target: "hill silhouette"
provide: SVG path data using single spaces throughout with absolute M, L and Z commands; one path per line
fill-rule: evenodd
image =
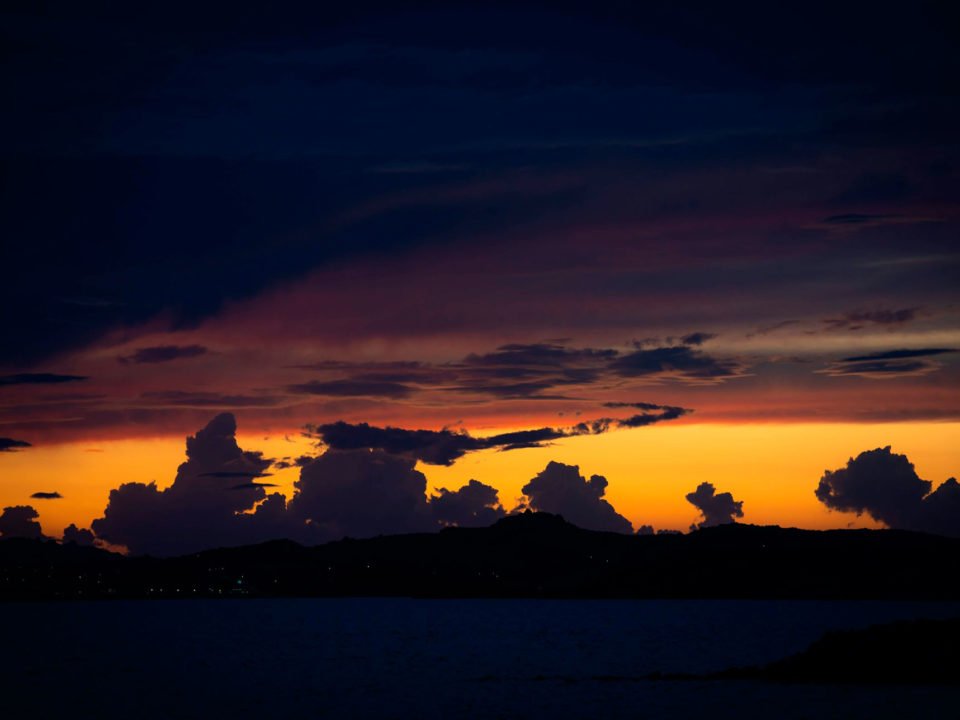
M 528 512 L 503 518 L 488 528 L 447 528 L 437 533 L 384 536 L 361 540 L 347 539 L 309 548 L 285 539 L 237 548 L 211 550 L 175 558 L 127 557 L 93 548 L 42 540 L 10 539 L 0 541 L 0 599 L 139 598 L 317 596 L 506 597 L 683 598 L 960 599 L 950 571 L 960 550 L 960 539 L 896 530 L 844 530 L 816 531 L 735 524 L 700 529 L 689 534 L 637 536 L 583 530 L 555 515 Z
M 724 671 L 711 676 L 722 679 L 751 679 L 777 683 L 959 685 L 960 679 L 956 671 L 960 659 L 960 619 L 901 621 L 862 629 L 829 632 L 800 653 L 758 668 L 745 668 Z

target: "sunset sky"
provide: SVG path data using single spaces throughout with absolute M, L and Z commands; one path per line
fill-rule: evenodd
M 815 494 L 822 476 L 863 452 L 889 446 L 935 487 L 960 473 L 960 100 L 955 32 L 937 5 L 871 13 L 707 4 L 698 12 L 599 4 L 588 15 L 560 3 L 394 8 L 360 4 L 265 17 L 167 5 L 126 15 L 55 2 L 56 12 L 26 4 L 2 11 L 3 85 L 0 204 L 3 274 L 0 292 L 0 508 L 30 505 L 49 537 L 103 518 L 111 491 L 128 482 L 170 487 L 185 456 L 185 441 L 223 412 L 235 416 L 238 447 L 264 455 L 204 458 L 183 479 L 246 477 L 260 494 L 228 511 L 251 512 L 269 492 L 292 498 L 316 455 L 370 449 L 411 461 L 426 477 L 428 494 L 478 481 L 496 489 L 503 509 L 538 503 L 523 487 L 554 461 L 606 479 L 604 498 L 633 525 L 684 531 L 706 517 L 685 497 L 705 481 L 742 504 L 741 522 L 814 528 L 881 527 L 884 515 L 833 510 Z M 103 522 L 101 542 L 122 546 L 123 530 Z M 296 522 L 320 524 L 302 500 Z M 378 436 L 387 427 L 435 434 Z M 209 436 L 233 437 L 228 423 Z

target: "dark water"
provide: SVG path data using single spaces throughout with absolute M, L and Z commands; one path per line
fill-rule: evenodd
M 576 717 L 584 718 L 755 717 L 786 718 L 960 718 L 960 693 L 948 688 L 791 686 L 768 686 L 750 682 L 691 682 L 635 680 L 650 672 L 705 672 L 738 665 L 762 663 L 799 651 L 828 629 L 855 628 L 896 619 L 960 616 L 960 603 L 739 601 L 608 601 L 322 599 L 312 600 L 160 601 L 0 605 L 0 716 L 15 718 L 260 718 L 293 717 L 349 718 Z

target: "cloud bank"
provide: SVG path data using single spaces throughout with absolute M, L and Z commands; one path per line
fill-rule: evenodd
M 507 515 L 495 488 L 473 479 L 456 490 L 441 488 L 427 496 L 427 478 L 415 467 L 418 461 L 455 458 L 479 442 L 486 447 L 506 447 L 541 441 L 551 434 L 531 430 L 499 435 L 494 442 L 448 431 L 417 431 L 344 425 L 351 433 L 351 443 L 331 443 L 320 456 L 297 458 L 300 474 L 289 500 L 279 493 L 267 494 L 270 484 L 248 480 L 263 475 L 274 461 L 239 447 L 236 440 L 236 420 L 228 412 L 214 417 L 205 427 L 187 439 L 187 460 L 179 466 L 173 485 L 161 491 L 154 483 L 127 483 L 112 491 L 103 516 L 92 522 L 92 534 L 74 527 L 65 532 L 64 541 L 90 545 L 94 538 L 128 549 L 132 554 L 176 555 L 213 547 L 247 544 L 286 537 L 309 545 L 342 538 L 435 531 L 448 526 L 484 527 Z M 584 479 L 577 467 L 553 462 L 523 487 L 520 507 L 559 514 L 578 527 L 631 534 L 633 527 L 604 497 L 608 481 L 598 474 Z
M 98 539 L 127 548 L 132 554 L 177 555 L 212 547 L 248 544 L 276 538 L 288 538 L 305 543 L 318 543 L 345 537 L 366 537 L 380 534 L 434 531 L 445 525 L 473 525 L 490 523 L 504 514 L 495 489 L 475 481 L 456 491 L 442 489 L 428 499 L 426 477 L 415 468 L 417 459 L 406 454 L 372 447 L 331 448 L 316 458 L 297 458 L 301 473 L 289 502 L 281 493 L 266 493 L 271 484 L 251 480 L 263 476 L 274 461 L 239 447 L 236 440 L 236 420 L 226 412 L 213 418 L 203 429 L 187 439 L 187 461 L 180 465 L 173 485 L 161 491 L 154 483 L 127 483 L 112 491 L 103 516 L 93 521 L 92 529 Z M 74 541 L 87 540 L 83 530 L 70 531 Z

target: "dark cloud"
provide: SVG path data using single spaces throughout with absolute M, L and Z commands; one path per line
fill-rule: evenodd
M 383 397 L 396 399 L 408 397 L 416 388 L 398 382 L 358 378 L 352 379 L 325 381 L 315 381 L 287 386 L 287 390 L 292 393 L 340 397 Z
M 699 332 L 695 332 L 681 337 L 682 344 L 690 346 L 699 346 L 712 339 L 717 337 L 716 333 Z
M 659 422 L 677 419 L 694 411 L 681 407 L 671 406 L 663 406 L 656 412 L 647 412 L 635 415 L 629 418 L 618 420 L 617 425 L 623 428 L 633 428 L 646 426 Z
M 671 406 L 665 406 L 653 403 L 643 402 L 633 402 L 611 401 L 603 403 L 603 407 L 614 409 L 627 408 L 632 408 L 650 411 L 651 410 L 664 410 Z
M 234 416 L 222 413 L 187 440 L 187 461 L 180 465 L 173 485 L 161 491 L 155 484 L 127 483 L 112 491 L 104 515 L 93 522 L 92 529 L 99 540 L 128 548 L 132 554 L 174 555 L 211 547 L 247 544 L 281 536 L 310 544 L 348 537 L 434 531 L 447 526 L 487 526 L 505 515 L 496 489 L 473 479 L 457 490 L 441 488 L 428 497 L 426 477 L 415 468 L 420 457 L 446 458 L 453 452 L 447 444 L 464 438 L 502 449 L 539 444 L 561 432 L 548 428 L 500 434 L 494 438 L 479 439 L 446 431 L 409 431 L 342 424 L 349 431 L 360 431 L 350 440 L 386 441 L 386 446 L 329 447 L 321 456 L 299 458 L 300 474 L 289 502 L 280 494 L 265 495 L 271 484 L 253 481 L 237 483 L 235 479 L 259 477 L 273 463 L 258 453 L 242 451 L 237 444 Z M 577 467 L 553 463 L 523 487 L 526 507 L 564 515 L 571 522 L 585 528 L 630 533 L 632 526 L 604 498 L 607 480 L 598 475 L 583 479 Z M 603 431 L 611 420 L 600 420 L 562 433 Z
M 608 483 L 604 477 L 595 474 L 588 480 L 580 474 L 579 467 L 551 461 L 544 470 L 522 487 L 529 509 L 562 515 L 567 521 L 586 529 L 626 533 L 634 532 L 631 523 L 617 512 L 603 496 Z
M 471 353 L 464 361 L 465 365 L 483 366 L 488 365 L 531 366 L 535 367 L 550 366 L 566 366 L 578 362 L 593 362 L 599 359 L 611 359 L 617 355 L 617 350 L 585 348 L 581 349 L 569 348 L 559 344 L 545 343 L 534 343 L 532 344 L 510 344 L 498 347 L 495 352 L 481 355 Z
M 504 515 L 496 489 L 474 480 L 455 492 L 442 488 L 428 498 L 426 494 L 426 477 L 415 469 L 415 459 L 377 449 L 360 448 L 348 450 L 330 449 L 304 466 L 295 485 L 296 492 L 287 507 L 288 525 L 305 533 L 309 541 L 314 542 L 345 537 L 366 537 L 383 534 L 434 531 L 445 526 L 487 526 Z
M 0 437 L 0 452 L 12 452 L 20 449 L 32 447 L 31 443 L 25 441 L 8 438 Z
M 353 424 L 340 421 L 331 423 L 308 427 L 308 431 L 317 437 L 329 448 L 339 450 L 354 450 L 364 448 L 375 448 L 394 455 L 401 455 L 430 464 L 449 465 L 468 452 L 484 449 L 490 446 L 487 440 L 475 438 L 464 432 L 457 432 L 445 429 L 440 431 L 426 430 L 412 430 L 390 427 L 379 428 L 365 423 Z
M 615 349 L 573 348 L 557 343 L 533 343 L 529 344 L 510 344 L 501 346 L 493 353 L 468 355 L 462 362 L 444 366 L 445 370 L 453 375 L 449 389 L 456 392 L 484 394 L 503 399 L 529 399 L 552 400 L 567 399 L 565 395 L 548 391 L 572 386 L 592 384 L 602 378 L 607 370 L 607 364 L 619 354 Z
M 671 376 L 683 380 L 714 382 L 735 377 L 742 374 L 740 365 L 737 361 L 717 359 L 688 345 L 671 346 L 646 349 L 642 348 L 617 358 L 609 364 L 613 372 L 623 377 Z
M 655 534 L 654 526 L 648 525 L 641 525 L 636 529 L 636 534 L 640 536 L 650 536 Z
M 217 416 L 193 436 L 187 437 L 187 461 L 180 465 L 173 484 L 162 491 L 155 484 L 127 483 L 111 491 L 104 516 L 93 521 L 92 528 L 98 537 L 112 544 L 126 546 L 131 553 L 165 555 L 190 552 L 209 547 L 242 544 L 268 538 L 259 531 L 260 512 L 250 513 L 258 503 L 266 499 L 265 489 L 253 483 L 246 489 L 223 492 L 235 488 L 237 477 L 258 477 L 272 464 L 259 453 L 241 450 L 235 439 L 236 423 L 233 415 L 226 413 Z
M 824 473 L 815 492 L 817 498 L 829 508 L 844 512 L 864 513 L 892 528 L 909 529 L 960 537 L 960 487 L 955 479 L 949 479 L 931 493 L 932 482 L 919 478 L 913 465 L 905 455 L 892 453 L 891 446 L 861 452 L 856 458 L 850 458 L 845 467 Z
M 860 453 L 856 458 L 850 458 L 844 468 L 824 473 L 815 492 L 817 498 L 829 508 L 845 512 L 868 513 L 875 519 L 893 527 L 904 527 L 909 524 L 915 509 L 931 489 L 931 483 L 918 477 L 913 466 L 906 456 L 892 453 L 890 446 Z
M 866 326 L 873 325 L 896 327 L 913 321 L 918 317 L 922 309 L 917 306 L 893 310 L 889 309 L 881 309 L 862 311 L 853 311 L 834 318 L 827 318 L 822 321 L 826 326 L 826 331 L 849 330 L 859 330 Z
M 702 520 L 691 525 L 691 530 L 723 524 L 735 523 L 735 518 L 743 517 L 743 501 L 735 501 L 730 492 L 717 493 L 713 484 L 704 481 L 697 487 L 695 491 L 687 494 L 686 499 L 698 509 L 702 516 Z
M 565 436 L 563 431 L 547 428 L 509 433 L 485 438 L 473 437 L 464 431 L 460 432 L 445 429 L 440 431 L 424 430 L 409 430 L 391 427 L 380 428 L 363 423 L 355 424 L 339 422 L 312 427 L 312 431 L 330 448 L 346 450 L 364 448 L 379 449 L 391 454 L 406 456 L 430 464 L 449 465 L 468 452 L 494 448 L 507 448 L 513 445 L 533 446 Z
M 430 244 L 456 250 L 476 224 L 496 238 L 517 227 L 536 237 L 541 215 L 565 226 L 588 228 L 591 221 L 617 226 L 635 214 L 650 214 L 654 223 L 672 206 L 731 256 L 746 245 L 711 212 L 721 202 L 730 216 L 772 216 L 780 229 L 791 217 L 781 206 L 785 192 L 807 212 L 846 187 L 846 206 L 894 214 L 919 182 L 927 191 L 913 201 L 934 202 L 950 188 L 957 100 L 950 83 L 957 65 L 946 3 L 927 4 L 915 13 L 806 8 L 782 22 L 771 6 L 753 3 L 652 8 L 637 3 L 565 4 L 562 12 L 537 3 L 511 9 L 452 7 L 443 13 L 311 9 L 265 19 L 196 8 L 114 14 L 59 5 L 57 13 L 17 6 L 2 25 L 15 28 L 5 64 L 17 70 L 18 82 L 9 84 L 8 183 L 4 187 L 4 237 L 30 238 L 4 247 L 8 276 L 0 316 L 11 337 L 0 349 L 4 362 L 39 358 L 88 344 L 112 328 L 137 327 L 151 317 L 181 327 L 215 313 L 228 298 L 247 298 L 314 268 L 341 261 L 351 281 L 363 287 L 366 275 L 352 271 L 375 252 L 393 258 Z M 583 176 L 599 165 L 605 173 L 568 203 L 563 195 L 531 209 L 530 193 L 499 190 L 449 209 L 430 197 L 464 176 L 485 179 L 503 167 Z M 328 218 L 410 186 L 425 189 L 418 207 L 395 209 L 341 228 Z M 662 240 L 654 225 L 631 242 L 655 260 Z M 776 261 L 797 257 L 786 226 L 784 242 L 764 247 Z M 947 178 L 932 182 L 916 165 L 934 156 Z M 521 263 L 525 294 L 535 294 L 544 279 Z M 674 239 L 690 267 L 702 258 L 684 239 Z M 766 213 L 758 213 L 758 191 L 736 192 L 756 175 Z M 83 227 L 87 241 L 75 249 L 62 240 Z M 371 168 L 428 168 L 432 172 L 372 173 Z M 598 264 L 611 254 L 602 246 L 585 261 Z M 702 175 L 721 174 L 719 187 L 704 186 Z M 767 100 L 772 84 L 782 89 L 775 104 Z M 44 212 L 52 197 L 60 200 L 57 213 Z M 77 52 L 78 36 L 94 52 Z M 893 41 L 909 52 L 886 53 Z M 484 308 L 499 323 L 504 311 Z M 390 323 L 389 306 L 378 313 Z
M 28 384 L 57 384 L 87 380 L 86 376 L 46 373 L 20 373 L 18 374 L 0 376 L 0 386 L 4 386 Z
M 64 529 L 62 541 L 65 544 L 75 544 L 82 547 L 89 547 L 94 545 L 95 540 L 95 536 L 89 529 L 83 528 L 78 528 L 75 524 L 71 524 Z
M 845 358 L 841 361 L 846 363 L 861 362 L 881 360 L 892 360 L 908 358 L 925 357 L 957 352 L 957 350 L 952 348 L 927 348 L 925 349 L 901 349 Z
M 495 489 L 475 481 L 456 491 L 441 490 L 428 499 L 425 476 L 415 469 L 416 458 L 372 448 L 329 449 L 320 456 L 297 458 L 301 471 L 289 503 L 281 493 L 265 494 L 274 484 L 249 480 L 266 474 L 266 468 L 277 463 L 255 452 L 243 451 L 236 443 L 236 422 L 231 414 L 220 414 L 187 441 L 187 461 L 180 465 L 173 485 L 161 491 L 155 484 L 127 483 L 112 491 L 103 516 L 91 524 L 98 539 L 125 547 L 133 554 L 176 555 L 211 547 L 246 544 L 281 537 L 312 544 L 349 536 L 364 537 L 381 534 L 432 531 L 449 524 L 466 525 L 488 524 L 504 514 Z M 527 435 L 516 432 L 509 437 L 520 442 Z
M 54 491 L 55 492 L 34 492 L 30 497 L 33 499 L 45 500 L 49 500 L 62 499 L 63 496 L 58 492 Z
M 581 422 L 567 428 L 546 427 L 498 434 L 486 437 L 475 437 L 464 431 L 444 430 L 411 430 L 393 427 L 378 427 L 363 423 L 353 424 L 342 421 L 318 425 L 307 425 L 307 431 L 329 448 L 345 450 L 371 448 L 437 465 L 449 465 L 467 453 L 492 449 L 504 451 L 539 447 L 562 438 L 606 433 L 612 428 L 635 428 L 678 418 L 692 411 L 685 408 L 638 403 L 618 406 L 648 407 L 657 412 L 647 412 L 624 419 L 604 418 Z
M 383 451 L 365 449 L 329 450 L 304 467 L 295 483 L 296 493 L 288 505 L 288 514 L 299 521 L 316 541 L 346 537 L 365 537 L 386 534 L 426 531 L 436 528 L 426 501 L 426 477 L 415 469 L 416 460 Z
M 581 423 L 571 428 L 541 428 L 503 433 L 487 437 L 474 437 L 465 431 L 441 430 L 410 430 L 392 427 L 376 427 L 366 423 L 352 424 L 341 421 L 320 425 L 310 425 L 307 430 L 322 441 L 328 448 L 344 450 L 371 448 L 437 465 L 449 465 L 467 453 L 487 449 L 510 450 L 542 446 L 551 441 L 567 437 L 606 432 L 611 422 L 608 418 L 587 423 Z
M 268 476 L 272 474 L 268 472 L 238 471 L 216 471 L 212 472 L 207 472 L 199 474 L 199 477 L 232 478 L 248 478 Z
M 912 521 L 912 529 L 938 534 L 960 537 L 960 483 L 954 478 L 949 478 L 923 499 Z
M 928 374 L 938 369 L 936 364 L 920 361 L 875 361 L 871 362 L 851 363 L 836 363 L 825 369 L 824 374 L 838 377 L 845 376 L 855 376 L 871 378 L 886 378 Z
M 294 458 L 286 457 L 274 462 L 273 467 L 280 469 L 286 469 L 294 467 L 302 467 L 312 462 L 315 456 L 305 455 Z
M 884 378 L 928 374 L 941 368 L 938 363 L 920 359 L 924 358 L 957 352 L 954 348 L 926 348 L 924 349 L 902 349 L 849 357 L 833 362 L 825 369 L 818 372 L 833 376 L 857 376 L 875 378 Z
M 499 501 L 498 492 L 496 488 L 472 479 L 467 484 L 455 491 L 439 488 L 436 493 L 430 497 L 429 506 L 434 517 L 442 526 L 477 527 L 485 527 L 491 525 L 506 514 Z
M 329 361 L 296 368 L 333 372 L 337 377 L 289 385 L 286 390 L 291 393 L 339 397 L 379 397 L 402 400 L 417 392 L 440 392 L 484 396 L 501 400 L 570 400 L 573 392 L 598 383 L 606 383 L 628 377 L 662 375 L 703 382 L 714 382 L 741 374 L 740 361 L 714 359 L 697 348 L 715 336 L 711 333 L 695 332 L 678 339 L 666 339 L 677 345 L 645 347 L 645 343 L 636 343 L 636 351 L 625 355 L 615 348 L 577 348 L 554 342 L 503 345 L 490 353 L 468 355 L 460 361 L 441 364 L 414 362 L 377 363 L 355 363 Z M 661 340 L 650 340 L 655 346 Z
M 180 359 L 194 358 L 208 353 L 208 348 L 195 344 L 186 346 L 171 345 L 148 347 L 137 349 L 131 355 L 117 357 L 118 361 L 123 364 L 153 364 L 169 362 Z
M 0 538 L 25 538 L 38 539 L 43 537 L 40 523 L 36 521 L 39 516 L 38 512 L 31 506 L 14 506 L 4 508 L 0 516 Z

